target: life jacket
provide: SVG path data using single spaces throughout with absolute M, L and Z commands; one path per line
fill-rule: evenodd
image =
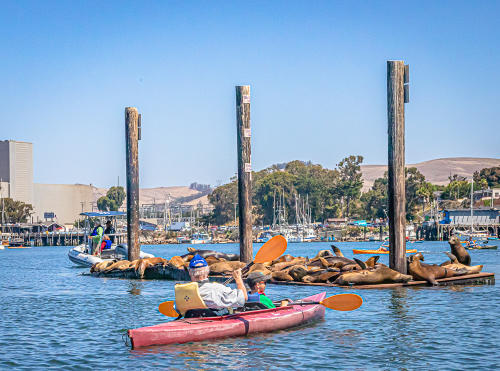
M 98 229 L 103 227 L 99 225 L 100 226 L 95 227 L 90 235 L 90 236 L 94 236 L 98 235 Z
M 189 282 L 191 283 L 180 284 L 176 284 L 174 288 L 175 292 L 175 302 L 177 311 L 183 316 L 185 315 L 188 310 L 202 309 L 206 309 L 207 307 L 205 303 L 201 297 L 199 293 L 199 287 L 197 282 Z

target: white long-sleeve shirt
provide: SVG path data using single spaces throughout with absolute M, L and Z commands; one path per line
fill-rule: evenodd
M 236 289 L 232 289 L 222 284 L 206 280 L 199 283 L 199 293 L 208 308 L 217 310 L 230 307 L 235 308 L 243 307 L 245 303 L 245 299 L 243 291 Z

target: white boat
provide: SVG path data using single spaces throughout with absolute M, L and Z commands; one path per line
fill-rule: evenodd
M 204 233 L 194 233 L 191 238 L 190 243 L 193 244 L 202 244 L 211 243 L 212 239 L 210 238 L 208 234 Z
M 113 260 L 124 260 L 128 259 L 128 249 L 127 244 L 118 244 L 112 243 L 110 248 L 104 250 L 96 255 L 91 254 L 93 250 L 91 244 L 91 239 L 88 232 L 90 228 L 89 227 L 88 218 L 100 218 L 104 217 L 108 219 L 114 218 L 116 222 L 116 217 L 122 215 L 127 215 L 123 212 L 111 211 L 109 212 L 88 212 L 79 214 L 87 217 L 85 230 L 84 243 L 72 248 L 68 252 L 68 257 L 71 262 L 79 266 L 87 267 L 91 267 L 93 264 Z M 154 257 L 154 255 L 141 251 L 139 256 L 141 259 Z M 96 246 L 100 246 L 101 240 Z

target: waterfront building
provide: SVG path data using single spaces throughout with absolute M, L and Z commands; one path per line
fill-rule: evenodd
M 30 204 L 33 204 L 34 191 L 33 186 L 33 144 L 28 142 L 23 142 L 11 140 L 0 141 L 0 176 L 2 197 L 7 197 Z

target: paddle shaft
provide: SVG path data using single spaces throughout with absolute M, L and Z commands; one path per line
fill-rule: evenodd
M 248 264 L 242 269 L 242 276 L 246 273 L 247 273 L 250 268 L 254 265 L 254 263 L 253 261 Z M 222 283 L 225 285 L 229 284 L 235 278 L 231 276 L 230 278 L 229 278 L 225 281 Z

